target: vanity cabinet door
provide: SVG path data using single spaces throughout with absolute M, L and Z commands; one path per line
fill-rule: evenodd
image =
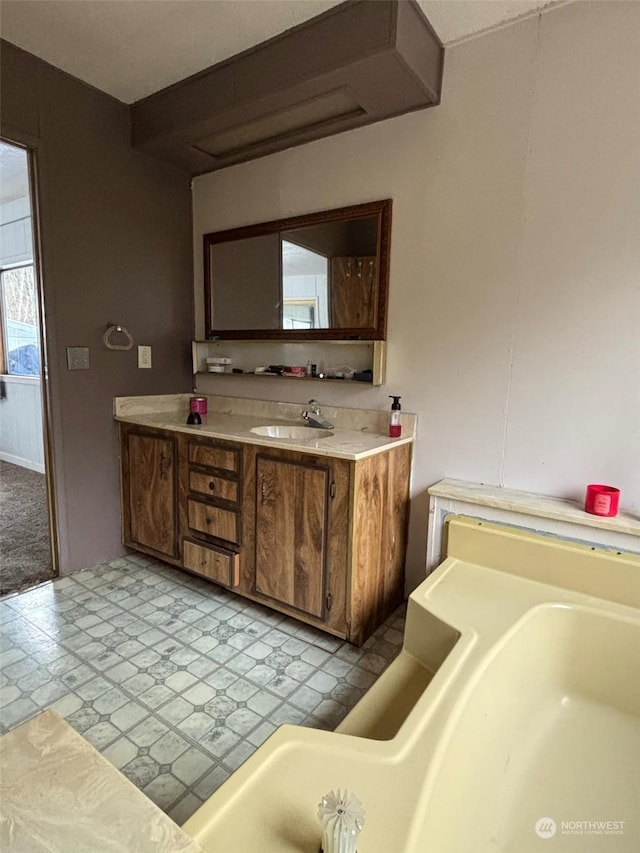
M 159 431 L 122 428 L 123 544 L 174 559 L 178 557 L 177 517 L 176 510 L 177 479 L 176 438 Z
M 258 593 L 320 619 L 324 619 L 326 603 L 327 521 L 330 481 L 329 469 L 258 455 L 256 463 L 257 478 L 255 588 Z

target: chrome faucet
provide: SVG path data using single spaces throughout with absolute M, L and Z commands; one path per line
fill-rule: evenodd
M 302 412 L 302 417 L 305 421 L 305 425 L 311 427 L 330 430 L 334 428 L 332 424 L 322 416 L 319 404 L 315 399 L 311 399 L 308 404 L 309 409 Z

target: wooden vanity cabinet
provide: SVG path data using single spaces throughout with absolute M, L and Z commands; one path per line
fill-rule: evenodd
M 361 460 L 353 461 L 121 424 L 123 531 L 124 543 L 224 586 L 240 594 L 359 645 L 403 601 L 411 455 L 411 444 L 400 445 Z
M 171 562 L 179 562 L 179 547 L 176 504 L 178 463 L 177 456 L 177 438 L 174 433 L 123 424 L 121 428 L 121 470 L 123 541 L 125 545 Z

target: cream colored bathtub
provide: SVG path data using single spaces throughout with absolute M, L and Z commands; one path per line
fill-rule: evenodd
M 493 850 L 515 853 L 546 848 L 551 839 L 534 834 L 537 821 L 545 817 L 553 819 L 562 851 L 640 850 L 637 843 L 640 812 L 640 621 L 594 608 L 553 603 L 534 606 L 507 632 L 462 690 L 459 705 L 450 716 L 428 773 L 412 840 L 418 850 L 420 840 L 437 840 L 437 853 L 469 853 Z
M 449 524 L 448 558 L 410 597 L 403 651 L 334 733 L 283 725 L 182 827 L 209 853 L 317 853 L 320 839 L 315 809 L 322 794 L 333 788 L 350 789 L 363 801 L 368 817 L 358 848 L 361 853 L 608 853 L 637 853 L 640 849 L 640 559 L 458 517 Z

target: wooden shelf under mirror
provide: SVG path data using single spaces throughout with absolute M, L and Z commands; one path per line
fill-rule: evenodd
M 380 386 L 385 383 L 386 363 L 386 342 L 377 340 L 357 341 L 312 341 L 304 340 L 286 341 L 261 341 L 249 340 L 192 341 L 192 363 L 194 375 L 205 375 L 215 377 L 254 378 L 272 381 L 287 379 L 298 382 L 314 382 Z M 371 380 L 340 379 L 330 375 L 323 377 L 301 376 L 279 376 L 275 374 L 255 373 L 255 367 L 273 365 L 304 366 L 310 361 L 322 366 L 330 372 L 348 366 L 360 372 L 367 370 L 371 371 Z M 232 363 L 224 373 L 208 372 L 206 364 L 207 357 L 231 357 Z M 243 373 L 232 374 L 233 366 L 242 369 Z

